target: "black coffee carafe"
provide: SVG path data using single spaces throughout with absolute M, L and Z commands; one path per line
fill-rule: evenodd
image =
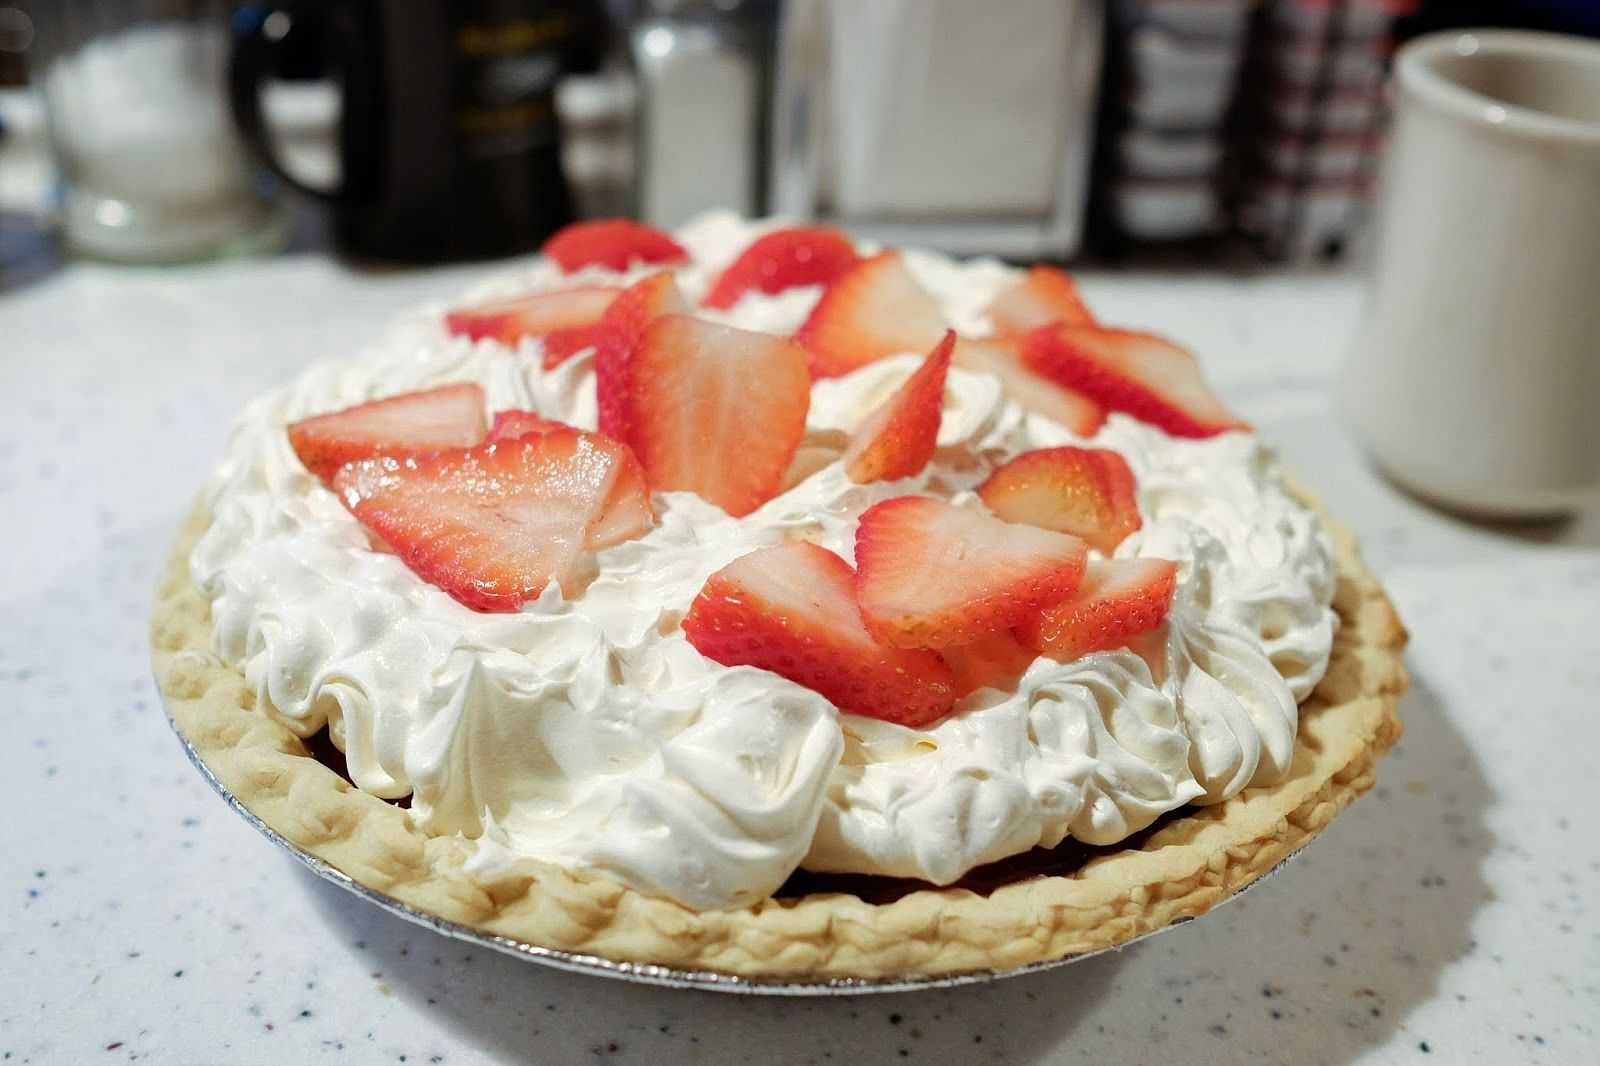
M 229 85 L 234 114 L 247 140 L 268 166 L 291 185 L 330 205 L 340 249 L 359 256 L 416 261 L 494 257 L 531 250 L 572 217 L 571 196 L 561 163 L 554 89 L 563 72 L 591 68 L 597 60 L 603 17 L 598 4 L 569 0 L 284 0 L 240 8 L 235 17 Z M 262 81 L 269 76 L 302 77 L 317 72 L 339 84 L 341 103 L 337 145 L 341 176 L 336 188 L 314 189 L 287 171 L 271 147 L 261 104 Z

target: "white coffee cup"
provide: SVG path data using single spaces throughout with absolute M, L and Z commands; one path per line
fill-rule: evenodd
M 1395 58 L 1395 121 L 1382 180 L 1366 316 L 1348 363 L 1342 397 L 1347 416 L 1381 468 L 1404 487 L 1447 506 L 1500 517 L 1557 514 L 1600 501 L 1600 43 L 1550 34 L 1506 31 L 1451 32 L 1425 36 L 1406 45 Z

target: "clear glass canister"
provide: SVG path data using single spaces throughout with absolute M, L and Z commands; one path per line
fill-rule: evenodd
M 145 262 L 175 261 L 257 251 L 280 240 L 285 228 L 270 182 L 251 162 L 230 118 L 225 82 L 232 4 L 218 0 L 37 0 L 32 6 L 37 35 L 29 52 L 31 75 L 43 98 L 60 178 L 60 219 L 64 240 L 70 251 L 99 258 Z

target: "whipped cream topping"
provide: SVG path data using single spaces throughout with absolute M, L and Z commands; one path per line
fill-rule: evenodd
M 1000 462 L 1029 449 L 1077 441 L 1068 431 L 1012 404 L 995 378 L 951 368 L 936 459 L 915 478 L 856 486 L 835 461 L 741 520 L 688 493 L 657 493 L 658 524 L 644 536 L 599 553 L 583 589 L 551 588 L 516 615 L 477 614 L 420 579 L 381 547 L 293 455 L 284 427 L 302 416 L 457 380 L 482 383 L 491 411 L 518 407 L 591 428 L 596 418 L 591 354 L 543 373 L 535 340 L 513 348 L 446 335 L 441 306 L 419 309 L 358 358 L 321 363 L 244 410 L 207 497 L 213 522 L 191 556 L 192 577 L 211 601 L 218 656 L 242 669 L 262 708 L 303 737 L 327 727 L 357 786 L 387 799 L 412 795 L 411 815 L 426 831 L 475 839 L 474 874 L 488 880 L 535 860 L 596 872 L 699 909 L 746 905 L 771 894 L 796 867 L 953 881 L 975 865 L 1066 838 L 1111 844 L 1183 803 L 1210 803 L 1279 778 L 1289 765 L 1301 700 L 1325 671 L 1334 628 L 1332 550 L 1314 515 L 1290 497 L 1271 453 L 1250 433 L 1188 442 L 1115 414 L 1092 442 L 1122 452 L 1136 475 L 1143 525 L 1115 554 L 1178 560 L 1178 595 L 1165 623 L 1132 650 L 1092 654 L 1072 663 L 1036 660 L 1013 691 L 978 690 L 943 721 L 919 730 L 840 713 L 817 693 L 760 669 L 715 665 L 689 645 L 677 625 L 707 576 L 741 554 L 800 535 L 852 559 L 856 516 L 879 499 L 925 491 L 978 507 L 971 490 Z M 1018 272 L 991 259 L 963 262 L 908 251 L 907 264 L 960 331 L 981 336 L 991 331 L 982 309 Z M 907 353 L 815 385 L 807 429 L 818 439 L 851 430 L 916 368 L 922 353 Z M 678 232 L 695 261 L 677 275 L 692 301 L 765 225 L 714 213 Z M 730 311 L 700 313 L 747 329 L 792 333 L 821 294 L 815 286 L 747 296 Z M 589 282 L 621 284 L 650 271 L 561 273 L 542 259 L 469 292 L 462 304 Z

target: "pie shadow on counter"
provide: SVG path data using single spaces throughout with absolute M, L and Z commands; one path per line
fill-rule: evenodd
M 1472 915 L 1490 898 L 1481 867 L 1493 843 L 1484 815 L 1493 798 L 1476 758 L 1424 679 L 1416 678 L 1400 709 L 1407 735 L 1379 768 L 1379 784 L 1294 861 L 1237 900 L 1202 918 L 1126 948 L 1030 976 L 926 992 L 791 999 L 673 990 L 560 971 L 444 937 L 390 914 L 307 872 L 300 876 L 318 911 L 341 940 L 355 944 L 397 997 L 438 1022 L 446 1038 L 494 1062 L 760 1062 L 764 1066 L 836 1062 L 914 1061 L 919 1063 L 1044 1062 L 1063 1054 L 1116 1061 L 1165 1048 L 1203 1062 L 1259 1057 L 1286 1062 L 1347 1062 L 1392 1038 L 1414 1008 L 1437 995 L 1443 970 L 1472 951 Z
M 362 944 L 364 958 L 398 998 L 436 1018 L 454 1040 L 497 1063 L 615 1062 L 720 1064 L 759 1062 L 763 1066 L 902 1061 L 937 1064 L 1036 1061 L 1070 1033 L 1114 986 L 1115 974 L 1136 949 L 1103 954 L 1029 977 L 918 992 L 793 998 L 671 989 L 558 970 L 442 936 L 374 906 L 295 865 L 317 909 L 344 942 Z

